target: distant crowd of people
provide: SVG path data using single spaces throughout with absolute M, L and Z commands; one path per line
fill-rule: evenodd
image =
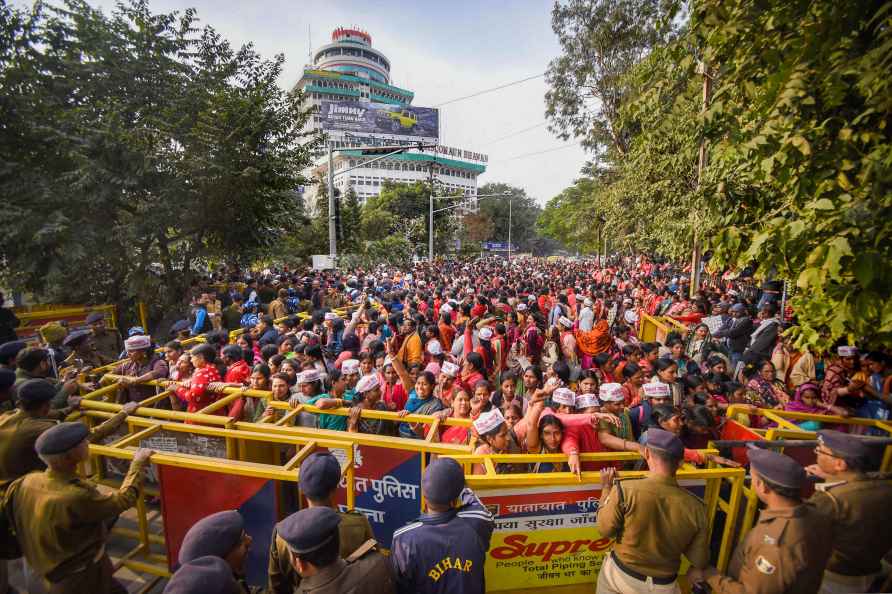
M 89 316 L 83 329 L 49 323 L 40 329 L 40 346 L 12 340 L 0 345 L 0 397 L 9 413 L 0 422 L 0 440 L 12 419 L 62 417 L 78 406 L 78 394 L 93 387 L 82 379 L 97 367 L 110 364 L 118 382 L 117 402 L 139 403 L 169 388 L 171 395 L 151 405 L 197 413 L 230 393 L 241 395 L 211 413 L 255 423 L 279 422 L 292 407 L 309 407 L 286 421 L 300 426 L 469 445 L 479 454 L 564 453 L 567 462 L 496 463 L 496 473 L 585 471 L 619 469 L 645 465 L 580 461 L 581 453 L 623 451 L 640 453 L 650 469 L 653 451 L 672 451 L 664 470 L 673 475 L 678 462 L 739 466 L 732 459 L 699 453 L 730 420 L 758 430 L 773 426 L 757 410 L 761 408 L 888 420 L 892 386 L 889 348 L 868 348 L 858 342 L 839 344 L 828 354 L 795 348 L 783 333 L 796 314 L 782 311 L 782 285 L 770 281 L 760 287 L 737 281 L 706 282 L 691 295 L 688 277 L 678 266 L 641 257 L 615 257 L 607 262 L 487 258 L 470 261 L 444 260 L 400 270 L 386 267 L 346 272 L 273 269 L 253 273 L 223 269 L 194 282 L 188 311 L 167 331 L 131 327 L 123 338 L 100 313 Z M 618 572 L 665 578 L 663 570 L 619 555 Z M 21 398 L 22 387 L 38 380 L 43 387 L 36 410 Z M 655 317 L 668 318 L 668 332 L 661 321 L 660 340 L 643 340 L 642 332 Z M 23 474 L 21 465 L 5 466 L 0 449 L 0 484 L 8 484 Z M 436 426 L 400 418 L 411 414 L 465 420 Z M 840 428 L 817 419 L 794 421 L 808 431 Z M 369 410 L 397 412 L 392 420 L 372 419 L 362 413 Z M 778 485 L 768 468 L 763 474 L 769 491 Z M 412 590 L 398 579 L 402 591 L 477 591 L 472 589 Z M 815 476 L 832 476 L 826 468 L 810 468 Z M 197 335 L 205 341 L 188 347 L 182 343 Z M 851 458 L 850 472 L 866 470 Z M 32 467 L 43 465 L 31 454 Z

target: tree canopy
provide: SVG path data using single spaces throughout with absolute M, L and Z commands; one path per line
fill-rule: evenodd
M 608 4 L 597 0 L 556 2 L 553 25 L 562 46 L 562 55 L 552 63 L 547 114 L 556 128 L 581 140 L 597 153 L 572 186 L 550 200 L 537 225 L 545 234 L 583 251 L 594 251 L 600 216 L 612 247 L 688 260 L 696 234 L 714 251 L 713 267 L 755 268 L 757 277 L 787 278 L 798 291 L 793 300 L 797 321 L 795 340 L 823 351 L 837 341 L 858 337 L 873 345 L 892 339 L 892 282 L 890 165 L 892 161 L 889 129 L 892 52 L 892 2 L 857 0 L 843 4 L 829 0 L 758 5 L 739 0 L 698 0 L 685 4 L 683 13 L 669 3 L 634 0 Z M 703 73 L 711 78 L 714 94 L 705 110 L 702 94 Z M 705 139 L 706 167 L 698 185 L 697 165 L 700 141 Z M 615 34 L 617 46 L 606 43 Z
M 123 2 L 107 15 L 78 0 L 55 5 L 38 3 L 28 12 L 0 2 L 0 187 L 7 211 L 0 224 L 0 276 L 6 285 L 65 302 L 122 301 L 132 294 L 160 296 L 162 302 L 176 301 L 185 291 L 197 263 L 212 258 L 246 262 L 268 251 L 287 231 L 302 223 L 295 189 L 305 182 L 300 173 L 309 163 L 314 141 L 300 132 L 310 114 L 301 107 L 301 95 L 283 91 L 277 84 L 285 58 L 262 59 L 250 45 L 234 48 L 209 25 L 198 30 L 196 11 L 152 15 L 145 0 Z

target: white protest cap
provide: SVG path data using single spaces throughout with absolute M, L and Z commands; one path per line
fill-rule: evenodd
M 605 383 L 600 386 L 599 393 L 599 397 L 601 401 L 610 402 L 616 402 L 623 401 L 625 396 L 622 389 L 622 385 L 618 383 Z
M 339 319 L 338 315 L 332 312 L 326 312 L 324 315 L 324 320 L 329 321 L 331 321 Z
M 593 300 L 587 297 L 586 297 L 583 302 L 584 306 L 591 307 L 593 304 Z
M 452 378 L 456 377 L 460 370 L 460 368 L 457 364 L 447 361 L 442 364 L 440 371 L 445 375 Z
M 301 384 L 308 383 L 312 383 L 320 380 L 321 376 L 318 370 L 314 369 L 308 369 L 301 372 L 298 378 L 298 383 Z
M 447 303 L 445 303 L 440 306 L 439 313 L 442 314 L 448 314 L 452 312 L 453 311 L 452 307 Z
M 597 407 L 601 405 L 598 399 L 597 395 L 591 393 L 576 395 L 576 409 L 583 409 L 591 407 Z
M 664 382 L 656 382 L 645 383 L 642 387 L 644 398 L 669 398 L 671 395 L 671 390 L 669 385 Z
M 858 353 L 856 348 L 852 346 L 839 346 L 837 349 L 838 356 L 843 357 L 856 357 Z
M 473 423 L 476 430 L 479 435 L 485 434 L 501 426 L 505 421 L 503 414 L 499 408 L 494 408 L 487 412 L 481 414 Z
M 574 407 L 576 403 L 576 393 L 569 389 L 561 387 L 555 390 L 552 394 L 552 399 L 555 403 L 572 407 Z
M 517 311 L 526 311 L 528 308 L 526 304 L 521 302 L 516 306 Z
M 377 374 L 373 373 L 364 376 L 359 379 L 354 390 L 358 393 L 365 393 L 379 386 L 379 380 Z
M 478 335 L 481 340 L 491 340 L 493 336 L 493 332 L 492 328 L 485 327 L 480 329 Z
M 341 367 L 341 371 L 344 375 L 348 375 L 353 374 L 359 372 L 360 364 L 359 360 L 355 359 L 347 359 L 342 362 Z
M 561 316 L 558 321 L 560 325 L 562 325 L 567 328 L 572 328 L 573 324 L 573 322 L 568 318 L 564 316 Z
M 429 341 L 426 347 L 427 352 L 432 355 L 439 355 L 443 353 L 442 345 L 436 339 Z
M 146 335 L 134 335 L 124 341 L 125 350 L 129 352 L 148 349 L 153 345 L 150 337 Z

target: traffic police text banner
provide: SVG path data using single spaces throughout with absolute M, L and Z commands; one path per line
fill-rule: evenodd
M 395 140 L 409 140 L 429 142 L 436 142 L 439 135 L 439 115 L 437 109 L 422 107 L 354 101 L 322 101 L 318 115 L 321 119 L 322 130 L 384 135 Z
M 421 514 L 420 467 L 420 453 L 387 448 L 354 445 L 355 480 L 355 510 L 368 518 L 376 540 L 384 548 L 390 548 L 393 532 L 416 519 Z M 346 478 L 342 478 L 336 497 L 340 511 L 346 511 Z M 331 449 L 331 453 L 344 465 L 347 460 L 343 450 Z
M 594 583 L 604 559 L 612 544 L 612 540 L 600 536 L 595 526 L 600 490 L 586 486 L 539 487 L 475 491 L 495 518 L 495 526 L 485 568 L 487 590 L 506 590 L 526 588 L 540 588 L 583 583 Z

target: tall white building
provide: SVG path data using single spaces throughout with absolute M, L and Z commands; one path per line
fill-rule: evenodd
M 334 186 L 343 193 L 352 187 L 362 202 L 379 194 L 385 181 L 410 183 L 434 179 L 438 193 L 452 193 L 458 191 L 470 197 L 477 194 L 477 177 L 485 171 L 487 156 L 462 149 L 441 146 L 420 151 L 416 149 L 381 160 L 340 175 L 336 173 L 373 159 L 350 147 L 405 145 L 414 146 L 419 142 L 399 135 L 343 130 L 327 130 L 327 140 L 336 151 L 334 158 Z M 307 103 L 321 108 L 323 101 L 359 101 L 393 105 L 395 114 L 401 110 L 410 111 L 415 93 L 391 84 L 390 61 L 383 53 L 372 47 L 371 35 L 358 29 L 337 28 L 332 34 L 331 42 L 317 49 L 312 56 L 312 64 L 307 66 L 295 87 L 305 93 Z M 326 180 L 328 173 L 328 160 L 325 152 L 317 158 L 309 174 L 314 179 Z M 314 209 L 319 185 L 315 184 L 306 189 L 305 200 L 308 207 Z M 310 130 L 321 130 L 322 118 L 317 113 L 307 125 Z M 399 126 L 393 124 L 394 132 L 399 132 Z

